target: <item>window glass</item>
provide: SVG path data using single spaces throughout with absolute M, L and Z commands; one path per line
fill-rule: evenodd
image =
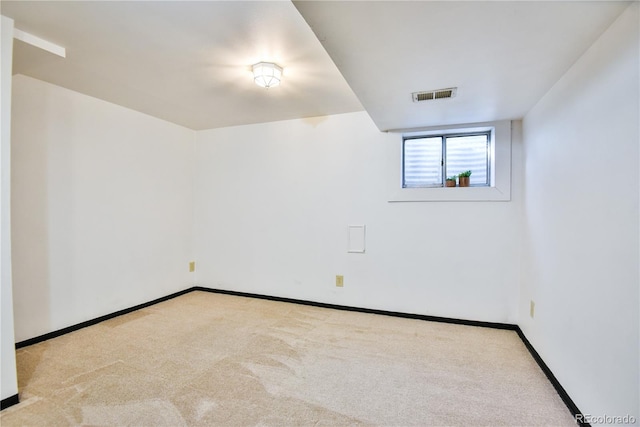
M 472 171 L 470 178 L 470 185 L 489 185 L 488 176 L 488 156 L 489 150 L 487 133 L 481 135 L 459 136 L 446 138 L 446 175 L 447 177 L 459 174 L 468 170 Z
M 408 139 L 404 140 L 403 187 L 425 187 L 441 185 L 443 180 L 442 171 L 442 137 L 427 137 L 423 138 Z
M 405 137 L 403 141 L 403 163 L 402 178 L 403 188 L 440 187 L 445 186 L 445 179 L 449 177 L 457 177 L 460 173 L 471 171 L 470 186 L 490 186 L 490 160 L 490 132 L 483 133 L 427 136 L 419 136 Z

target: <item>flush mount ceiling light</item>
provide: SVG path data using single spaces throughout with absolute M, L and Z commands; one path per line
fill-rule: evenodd
M 274 63 L 264 62 L 259 62 L 261 63 L 254 64 L 252 68 L 253 68 L 254 80 L 256 84 L 262 87 L 267 88 L 278 86 L 280 83 L 282 75 L 283 68 Z

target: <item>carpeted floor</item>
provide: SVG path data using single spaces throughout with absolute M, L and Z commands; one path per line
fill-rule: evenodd
M 202 292 L 192 293 L 17 351 L 20 403 L 1 412 L 1 426 L 126 426 L 334 426 L 357 425 L 408 426 L 454 425 L 458 426 L 575 425 L 572 416 L 530 355 L 515 332 L 365 314 Z

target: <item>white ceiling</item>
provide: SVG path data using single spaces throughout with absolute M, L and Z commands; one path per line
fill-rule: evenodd
M 14 47 L 14 73 L 24 74 L 195 129 L 204 129 L 358 111 L 364 107 L 381 130 L 398 129 L 520 118 L 530 109 L 630 3 L 613 1 L 486 1 L 301 1 L 294 4 L 288 1 L 107 1 L 40 2 L 1 0 L 0 13 L 15 19 L 17 28 L 67 48 L 66 60 L 16 40 Z M 274 61 L 285 68 L 282 86 L 266 90 L 253 84 L 250 65 L 262 61 Z M 413 104 L 411 92 L 458 86 L 457 98 Z
M 136 110 L 197 130 L 219 127 L 341 113 L 362 110 L 361 105 L 317 39 L 290 1 L 251 2 L 235 1 L 134 1 L 101 2 L 91 1 L 61 2 L 4 1 L 0 2 L 1 14 L 15 19 L 15 27 L 66 48 L 68 56 L 64 59 L 19 41 L 14 43 L 14 71 Z M 283 85 L 267 90 L 254 84 L 250 65 L 261 61 L 274 61 L 284 67 Z
M 604 1 L 478 1 L 472 2 L 450 1 L 364 1 L 293 1 L 314 31 L 380 130 L 399 129 L 522 118 L 630 3 L 626 2 Z M 411 92 L 458 87 L 456 98 L 413 103 Z

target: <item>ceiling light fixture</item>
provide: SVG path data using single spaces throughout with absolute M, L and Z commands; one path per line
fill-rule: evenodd
M 277 86 L 280 84 L 283 68 L 274 63 L 266 62 L 259 62 L 261 63 L 254 64 L 252 68 L 253 68 L 254 80 L 256 84 L 267 89 L 271 87 Z

